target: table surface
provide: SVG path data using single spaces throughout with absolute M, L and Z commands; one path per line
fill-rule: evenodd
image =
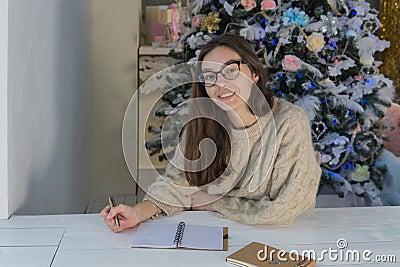
M 54 266 L 58 267 L 85 266 L 188 266 L 235 266 L 225 262 L 225 257 L 255 240 L 288 251 L 295 250 L 301 253 L 305 250 L 313 250 L 320 259 L 315 266 L 400 266 L 400 207 L 366 207 L 364 208 L 326 208 L 310 210 L 301 215 L 293 224 L 286 226 L 251 226 L 217 218 L 214 212 L 182 212 L 170 217 L 164 217 L 150 222 L 153 223 L 169 223 L 183 221 L 192 224 L 229 227 L 229 251 L 203 251 L 187 250 L 130 248 L 130 244 L 136 229 L 130 229 L 118 234 L 113 233 L 106 228 L 98 214 L 23 216 L 13 216 L 8 220 L 0 220 L 0 267 L 17 266 Z M 360 254 L 360 261 L 355 260 L 347 251 L 357 250 Z M 340 250 L 337 246 L 338 239 L 345 239 L 348 246 Z M 397 262 L 385 263 L 373 261 L 377 256 L 388 261 L 393 261 L 393 256 Z M 368 250 L 372 253 L 367 255 L 372 261 L 367 263 L 363 258 L 362 253 Z M 333 251 L 331 255 L 326 255 L 321 261 L 321 254 L 323 250 Z

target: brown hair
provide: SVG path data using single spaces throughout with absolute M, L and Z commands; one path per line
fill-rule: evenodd
M 193 170 L 195 163 L 189 161 L 194 161 L 200 159 L 200 167 L 205 165 L 209 161 L 213 162 L 208 167 L 199 171 L 185 171 L 185 176 L 190 185 L 201 186 L 212 182 L 222 175 L 227 167 L 230 160 L 231 144 L 227 130 L 219 123 L 215 120 L 201 117 L 206 109 L 208 114 L 213 114 L 212 118 L 220 118 L 224 121 L 229 121 L 226 113 L 215 104 L 211 100 L 207 106 L 201 104 L 191 103 L 190 106 L 189 117 L 194 119 L 189 121 L 185 127 L 186 133 L 186 141 L 184 154 L 186 159 L 185 170 Z M 266 72 L 258 57 L 249 43 L 245 39 L 238 35 L 233 33 L 225 33 L 213 39 L 203 46 L 198 57 L 199 63 L 196 70 L 197 78 L 201 71 L 201 62 L 209 52 L 218 47 L 223 46 L 231 49 L 240 55 L 242 60 L 245 60 L 252 73 L 259 76 L 257 84 L 253 86 L 248 103 L 252 112 L 258 116 L 263 116 L 269 111 L 273 104 L 273 94 L 266 89 Z M 211 138 L 216 145 L 217 153 L 214 160 L 212 161 L 210 153 L 200 153 L 199 146 L 200 141 L 206 138 Z M 192 86 L 191 95 L 192 99 L 203 97 L 209 97 L 203 84 L 199 82 L 194 82 Z M 258 88 L 260 90 L 254 90 L 254 87 Z M 260 97 L 260 93 L 265 97 Z

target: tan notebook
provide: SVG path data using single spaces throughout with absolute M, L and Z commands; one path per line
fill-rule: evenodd
M 141 223 L 138 228 L 133 238 L 131 245 L 131 247 L 154 248 L 166 248 L 185 249 L 226 251 L 228 246 L 228 227 L 220 227 L 197 225 L 185 224 L 183 221 L 175 224 L 147 223 Z
M 230 255 L 226 259 L 227 262 L 240 266 L 247 267 L 270 267 L 274 266 L 285 267 L 310 267 L 314 266 L 316 262 L 314 259 L 308 258 L 295 254 L 291 254 L 270 246 L 260 243 L 256 242 L 252 242 L 241 249 Z

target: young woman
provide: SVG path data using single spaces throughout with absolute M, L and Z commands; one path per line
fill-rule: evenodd
M 308 118 L 300 107 L 275 97 L 266 90 L 266 73 L 259 59 L 248 42 L 237 34 L 227 33 L 213 39 L 201 49 L 197 71 L 199 81 L 193 83 L 189 117 L 192 118 L 186 125 L 174 157 L 167 166 L 165 174 L 150 186 L 144 201 L 134 206 L 120 205 L 113 208 L 106 206 L 100 214 L 111 231 L 118 232 L 161 214 L 170 215 L 183 210 L 202 210 L 215 211 L 219 217 L 250 224 L 289 224 L 302 212 L 314 207 L 321 171 L 314 155 Z M 120 226 L 115 225 L 115 216 L 119 216 Z

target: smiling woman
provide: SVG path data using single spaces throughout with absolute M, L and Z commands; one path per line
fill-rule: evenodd
M 219 71 L 214 71 L 210 70 L 211 65 L 220 65 L 215 62 L 208 62 L 207 57 L 212 57 L 214 53 L 217 54 L 222 53 L 222 55 L 234 56 L 238 57 L 238 55 L 228 55 L 233 51 L 225 47 L 218 47 L 210 53 L 204 60 L 202 72 L 200 76 L 203 80 L 203 84 L 206 88 L 208 96 L 213 99 L 224 102 L 229 106 L 224 109 L 230 109 L 237 112 L 241 109 L 245 109 L 242 112 L 248 109 L 246 102 L 249 98 L 251 90 L 251 82 L 247 76 L 242 75 L 247 72 L 251 73 L 248 67 L 246 68 L 247 61 L 243 60 L 229 60 L 222 64 L 222 66 Z M 218 81 L 218 74 L 221 74 L 221 79 Z M 233 84 L 227 88 L 228 83 L 232 83 Z M 258 75 L 253 79 L 258 80 Z M 241 77 L 238 76 L 242 71 Z
M 230 127 L 243 128 L 253 125 L 257 120 L 257 116 L 265 116 L 270 110 L 274 101 L 272 94 L 267 91 L 265 86 L 266 74 L 261 63 L 246 40 L 233 34 L 227 34 L 222 37 L 216 38 L 203 47 L 198 58 L 199 63 L 197 70 L 200 77 L 205 77 L 201 81 L 208 77 L 208 82 L 194 84 L 192 90 L 192 98 L 210 97 L 225 113 L 216 108 L 211 117 L 221 119 L 213 120 L 201 118 L 206 108 L 196 107 L 196 102 L 191 105 L 191 118 L 197 118 L 188 123 L 186 131 L 191 138 L 187 138 L 186 147 L 195 147 L 185 151 L 186 158 L 193 161 L 201 157 L 198 147 L 202 139 L 210 138 L 217 143 L 217 151 L 216 160 L 206 169 L 195 172 L 186 172 L 189 182 L 194 185 L 204 185 L 213 181 L 220 177 L 227 167 L 230 160 L 231 141 L 228 135 Z M 203 153 L 201 158 L 205 161 L 209 162 L 208 154 Z
M 215 211 L 220 217 L 251 224 L 288 224 L 304 211 L 314 207 L 321 171 L 314 155 L 308 118 L 301 108 L 273 96 L 266 88 L 266 74 L 263 66 L 247 41 L 238 35 L 227 33 L 213 39 L 204 46 L 199 54 L 196 75 L 200 80 L 193 83 L 189 108 L 189 116 L 174 157 L 167 166 L 165 174 L 150 186 L 144 201 L 132 207 L 124 205 L 111 208 L 107 206 L 101 214 L 110 229 L 117 232 L 135 225 L 159 214 L 170 215 L 183 210 L 206 210 Z M 116 227 L 114 219 L 118 215 L 120 220 L 120 227 Z

